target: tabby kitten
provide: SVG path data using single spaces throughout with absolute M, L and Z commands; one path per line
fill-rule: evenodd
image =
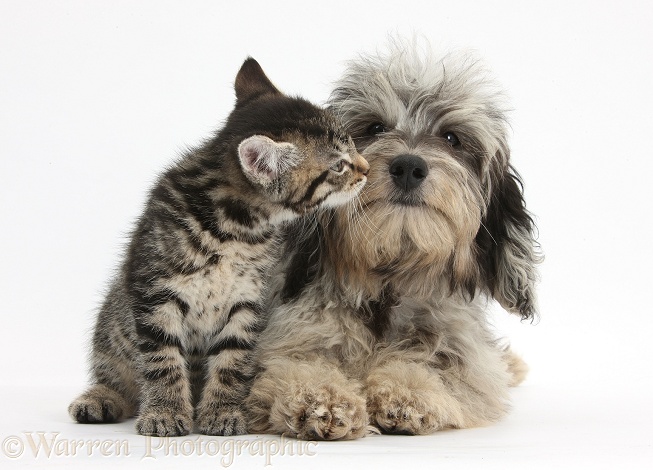
M 266 302 L 270 273 L 280 260 L 286 223 L 321 208 L 345 203 L 355 197 L 365 183 L 369 166 L 330 114 L 302 99 L 285 96 L 270 82 L 254 59 L 245 60 L 235 80 L 236 104 L 223 129 L 210 141 L 186 155 L 158 179 L 134 231 L 123 262 L 98 315 L 92 346 L 91 365 L 94 384 L 68 407 L 72 417 L 80 423 L 112 422 L 138 413 L 136 428 L 140 434 L 162 436 L 186 435 L 193 430 L 193 421 L 200 433 L 212 435 L 233 435 L 247 432 L 242 403 L 255 369 L 250 353 L 266 322 Z

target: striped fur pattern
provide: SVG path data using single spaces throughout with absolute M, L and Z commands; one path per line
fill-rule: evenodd
M 79 423 L 106 423 L 137 415 L 136 430 L 143 435 L 170 436 L 186 435 L 196 427 L 201 434 L 234 435 L 246 432 L 243 403 L 256 368 L 250 354 L 266 324 L 270 276 L 280 260 L 287 225 L 323 207 L 334 207 L 352 200 L 365 183 L 369 167 L 331 114 L 299 98 L 288 97 L 277 90 L 253 59 L 246 60 L 236 78 L 236 106 L 222 130 L 200 148 L 190 152 L 159 178 L 136 226 L 119 273 L 113 281 L 98 316 L 93 339 L 91 361 L 93 382 L 88 390 L 70 404 L 69 413 Z
M 534 288 L 540 256 L 531 215 L 526 211 L 520 181 L 510 164 L 506 117 L 501 93 L 479 61 L 469 54 L 434 55 L 429 49 L 398 41 L 384 54 L 363 56 L 351 63 L 332 94 L 330 103 L 372 168 L 357 207 L 339 207 L 322 217 L 293 260 L 292 269 L 306 274 L 289 276 L 285 291 L 287 302 L 276 309 L 257 349 L 263 372 L 256 378 L 248 399 L 251 432 L 286 433 L 304 439 L 351 439 L 363 436 L 371 427 L 385 433 L 426 434 L 442 429 L 483 425 L 499 419 L 507 410 L 508 388 L 525 378 L 526 364 L 492 334 L 485 313 L 490 296 L 525 320 L 537 314 Z

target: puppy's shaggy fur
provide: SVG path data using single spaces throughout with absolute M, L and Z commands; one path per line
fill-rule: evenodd
M 467 55 L 434 56 L 402 44 L 395 44 L 387 54 L 361 58 L 351 63 L 331 96 L 330 107 L 338 113 L 372 167 L 358 204 L 336 209 L 322 218 L 310 237 L 298 244 L 286 287 L 286 302 L 276 310 L 258 348 L 262 369 L 254 383 L 248 401 L 250 432 L 285 433 L 305 439 L 350 439 L 360 437 L 372 426 L 386 433 L 425 434 L 444 428 L 477 426 L 495 421 L 507 411 L 508 387 L 519 383 L 526 374 L 526 365 L 491 334 L 486 318 L 487 297 L 494 297 L 508 310 L 530 320 L 535 314 L 534 284 L 539 257 L 532 218 L 525 209 L 520 180 L 510 164 L 506 132 L 507 124 L 501 94 L 479 62 Z

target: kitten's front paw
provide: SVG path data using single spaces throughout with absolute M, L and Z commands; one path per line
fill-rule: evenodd
M 142 435 L 165 437 L 181 436 L 188 435 L 191 431 L 193 422 L 192 417 L 182 412 L 174 412 L 170 410 L 152 409 L 145 409 L 139 416 L 136 422 L 136 428 L 138 433 Z
M 68 409 L 70 415 L 78 422 L 83 424 L 100 423 L 110 423 L 118 421 L 122 416 L 123 412 L 121 406 L 111 399 L 101 399 L 97 397 L 80 397 L 71 403 Z
M 200 407 L 197 412 L 196 423 L 199 432 L 206 435 L 229 436 L 247 434 L 247 429 L 246 422 L 243 410 L 238 407 L 225 407 L 216 409 L 209 407 L 205 409 Z
M 70 404 L 68 410 L 71 417 L 80 423 L 86 424 L 91 423 L 108 423 L 115 422 L 130 415 L 132 410 L 128 403 L 121 395 L 114 391 L 103 385 L 94 385 Z
M 352 439 L 363 437 L 367 431 L 368 419 L 364 398 L 350 391 L 341 389 L 332 385 L 324 385 L 313 390 L 302 386 L 289 402 L 280 404 L 283 407 L 287 407 L 288 418 L 286 422 L 290 429 L 299 439 L 312 440 L 316 439 L 323 440 Z

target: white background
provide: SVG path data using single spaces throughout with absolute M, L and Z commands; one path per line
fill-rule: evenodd
M 133 432 L 133 422 L 92 427 L 73 424 L 65 413 L 68 403 L 86 384 L 86 347 L 95 312 L 132 223 L 155 176 L 186 147 L 209 135 L 228 114 L 233 103 L 232 79 L 248 54 L 256 58 L 280 89 L 323 103 L 346 60 L 383 45 L 388 33 L 424 34 L 436 49 L 470 46 L 486 58 L 511 97 L 513 162 L 524 177 L 528 207 L 536 216 L 545 256 L 540 287 L 541 321 L 533 326 L 497 310 L 494 321 L 532 367 L 530 377 L 513 394 L 513 410 L 505 420 L 488 428 L 443 432 L 425 437 L 370 437 L 351 443 L 319 443 L 313 456 L 276 457 L 271 464 L 318 468 L 376 463 L 379 467 L 502 468 L 651 468 L 653 457 L 653 346 L 653 312 L 649 300 L 652 257 L 651 239 L 653 99 L 653 9 L 649 1 L 369 1 L 282 2 L 0 1 L 0 351 L 1 355 L 0 464 L 51 466 L 88 465 L 89 457 L 33 456 L 25 431 L 59 432 L 59 440 L 129 438 L 132 456 L 92 457 L 96 464 L 158 466 L 192 464 L 219 469 L 219 458 L 196 455 L 141 460 L 145 440 Z M 264 468 L 264 459 L 242 451 L 232 467 Z M 10 438 L 17 435 L 25 446 L 23 456 L 12 460 L 7 456 L 18 446 Z

